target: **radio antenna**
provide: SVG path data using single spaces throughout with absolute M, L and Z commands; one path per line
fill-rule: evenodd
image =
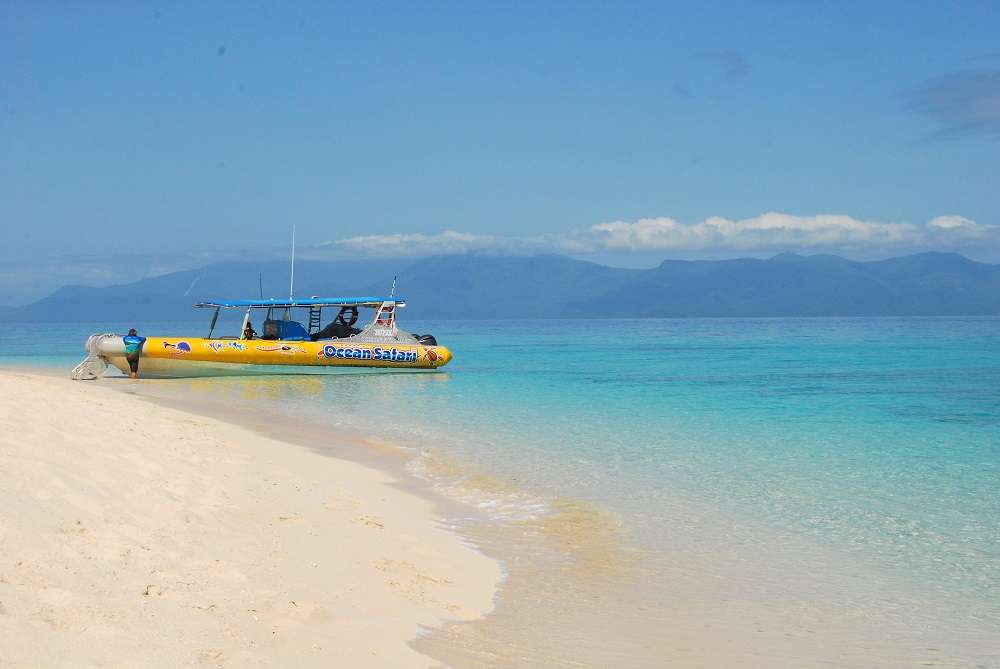
M 291 256 L 290 288 L 289 289 L 289 300 L 293 300 L 294 290 L 295 257 L 295 247 L 296 227 L 293 223 L 292 235 Z
M 263 300 L 262 283 L 262 273 L 259 273 L 258 276 L 259 296 L 261 300 Z

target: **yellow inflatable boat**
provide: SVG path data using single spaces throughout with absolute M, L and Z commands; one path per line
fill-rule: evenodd
M 73 379 L 95 379 L 102 375 L 109 364 L 128 374 L 134 369 L 140 378 L 152 378 L 254 374 L 324 373 L 340 368 L 375 368 L 409 370 L 436 370 L 451 361 L 452 353 L 431 335 L 417 335 L 399 329 L 396 324 L 396 312 L 405 306 L 405 300 L 393 297 L 362 297 L 202 302 L 194 306 L 214 310 L 207 337 L 134 336 L 113 334 L 94 334 L 86 342 L 87 357 L 73 370 Z M 219 336 L 214 332 L 222 309 L 244 309 L 241 332 L 230 336 Z M 356 327 L 360 309 L 373 310 L 372 320 L 361 328 Z M 262 315 L 260 333 L 253 329 L 254 312 Z M 328 323 L 324 320 L 324 309 L 331 316 L 333 308 L 338 311 Z

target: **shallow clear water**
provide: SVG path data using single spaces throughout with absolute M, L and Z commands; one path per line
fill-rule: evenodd
M 209 393 L 225 392 L 334 424 L 361 428 L 398 443 L 432 451 L 510 484 L 510 494 L 480 501 L 497 513 L 537 513 L 539 504 L 559 496 L 595 502 L 617 514 L 628 542 L 648 548 L 715 551 L 727 545 L 750 545 L 763 527 L 891 583 L 921 610 L 919 623 L 931 626 L 957 616 L 984 629 L 1000 629 L 1000 319 L 897 319 L 799 319 L 483 322 L 404 323 L 411 331 L 432 332 L 456 354 L 447 371 L 435 374 L 343 374 L 306 381 L 211 379 L 197 386 Z M 93 324 L 7 327 L 0 341 L 0 363 L 73 366 L 86 335 L 105 328 Z M 200 334 L 204 324 L 147 324 L 143 331 Z M 726 518 L 726 536 L 702 532 L 711 518 Z

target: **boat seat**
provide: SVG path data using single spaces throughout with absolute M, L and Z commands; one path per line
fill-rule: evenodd
M 328 339 L 345 338 L 361 332 L 361 330 L 335 321 L 333 321 L 321 330 L 311 335 L 310 337 L 312 341 L 316 341 L 324 339 Z

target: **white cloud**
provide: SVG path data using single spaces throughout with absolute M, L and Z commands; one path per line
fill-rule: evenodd
M 409 256 L 458 253 L 474 250 L 493 250 L 501 246 L 508 240 L 492 236 L 484 236 L 454 231 L 446 231 L 436 234 L 390 234 L 357 236 L 323 243 L 317 246 L 321 248 L 334 247 L 365 255 L 386 256 Z
M 616 221 L 601 223 L 565 234 L 554 234 L 532 237 L 508 237 L 448 231 L 436 234 L 391 234 L 358 236 L 325 243 L 320 248 L 331 248 L 364 256 L 412 256 L 469 252 L 516 253 L 554 252 L 576 254 L 607 252 L 712 252 L 763 253 L 782 250 L 811 251 L 848 251 L 857 250 L 881 252 L 908 251 L 924 248 L 945 248 L 978 240 L 990 240 L 1000 248 L 997 226 L 979 224 L 969 219 L 955 215 L 939 216 L 922 225 L 905 222 L 883 222 L 862 220 L 844 215 L 826 214 L 806 216 L 769 212 L 759 216 L 740 220 L 712 217 L 693 223 L 684 223 L 669 217 L 645 218 L 634 221 Z
M 775 248 L 815 248 L 828 247 L 849 248 L 861 245 L 896 245 L 917 241 L 921 232 L 918 227 L 908 223 L 885 223 L 859 220 L 842 215 L 797 216 L 772 212 L 757 217 L 735 221 L 719 217 L 712 217 L 696 223 L 685 224 L 670 218 L 648 218 L 632 222 L 618 221 L 594 225 L 588 231 L 598 249 L 619 251 L 719 250 L 724 249 L 747 251 Z
M 953 229 L 960 228 L 968 230 L 982 228 L 977 223 L 969 219 L 959 216 L 952 215 L 948 216 L 940 216 L 933 219 L 927 225 L 932 228 L 949 229 Z

